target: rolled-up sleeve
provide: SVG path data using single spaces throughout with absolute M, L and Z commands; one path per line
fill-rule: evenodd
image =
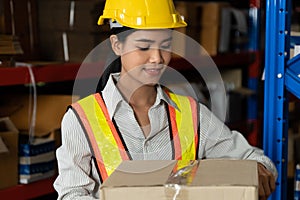
M 200 139 L 199 158 L 218 158 L 241 159 L 255 160 L 261 163 L 277 178 L 277 171 L 275 166 L 273 162 L 264 154 L 263 150 L 256 147 L 250 145 L 243 135 L 240 132 L 231 130 L 221 121 L 207 108 L 204 105 L 200 104 Z

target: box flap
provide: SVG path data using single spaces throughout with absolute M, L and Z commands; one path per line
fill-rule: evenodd
M 257 161 L 247 160 L 213 159 L 208 159 L 206 160 L 200 160 L 199 164 L 185 166 L 184 168 L 178 168 L 179 162 L 172 160 L 166 160 L 162 161 L 157 160 L 123 161 L 120 165 L 100 187 L 123 187 L 146 186 L 162 186 L 168 184 L 175 184 L 195 186 L 251 186 L 258 187 Z M 196 170 L 186 170 L 183 175 L 179 175 L 177 178 L 171 177 L 175 174 L 191 166 Z M 186 182 L 187 176 L 192 182 Z M 191 176 L 187 173 L 193 173 Z
M 0 118 L 0 134 L 1 132 L 0 137 L 0 154 L 4 153 L 8 153 L 9 151 L 9 150 L 2 137 L 2 134 L 10 134 L 11 132 L 16 133 L 18 133 L 18 131 L 14 125 L 8 117 L 2 117 L 4 118 Z
M 118 187 L 127 186 L 125 187 L 132 186 L 147 186 L 164 185 L 168 179 L 169 176 L 177 161 L 171 160 L 136 160 L 134 161 L 123 161 L 119 166 L 109 177 L 102 185 L 101 187 Z
M 1 135 L 0 137 L 0 154 L 4 153 L 8 153 L 9 151 L 7 147 L 3 141 Z
M 19 131 L 16 127 L 15 125 L 9 117 L 4 117 L 0 118 L 0 133 L 4 134 L 7 133 L 13 132 L 14 133 L 19 133 Z
M 197 186 L 253 186 L 258 187 L 257 161 L 248 160 L 231 160 L 225 159 L 223 160 L 200 160 L 200 164 L 193 182 L 192 185 Z

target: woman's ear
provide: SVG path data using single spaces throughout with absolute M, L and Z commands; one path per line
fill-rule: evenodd
M 118 39 L 117 35 L 111 35 L 110 38 L 111 45 L 112 49 L 117 56 L 120 56 L 121 55 L 122 45 L 122 44 Z

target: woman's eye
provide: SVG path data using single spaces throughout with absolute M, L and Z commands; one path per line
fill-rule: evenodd
M 146 47 L 138 47 L 139 50 L 144 51 L 150 50 L 148 49 L 151 47 L 148 46 Z
M 167 44 L 169 45 L 165 45 L 161 46 L 161 49 L 170 49 L 171 48 L 171 44 Z

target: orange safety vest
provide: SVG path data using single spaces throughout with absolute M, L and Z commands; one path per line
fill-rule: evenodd
M 100 177 L 100 181 L 103 182 L 118 166 L 123 160 L 130 160 L 132 159 L 124 141 L 114 121 L 110 119 L 106 106 L 100 94 L 96 93 L 88 96 L 71 105 L 80 122 L 89 142 L 93 156 L 95 160 L 97 169 Z M 197 103 L 193 98 L 185 96 L 177 95 L 167 91 L 168 96 L 175 102 L 179 109 L 178 110 L 168 104 L 168 115 L 170 126 L 170 137 L 173 147 L 173 159 L 180 160 L 193 160 L 197 159 L 198 155 L 199 142 L 198 109 Z

